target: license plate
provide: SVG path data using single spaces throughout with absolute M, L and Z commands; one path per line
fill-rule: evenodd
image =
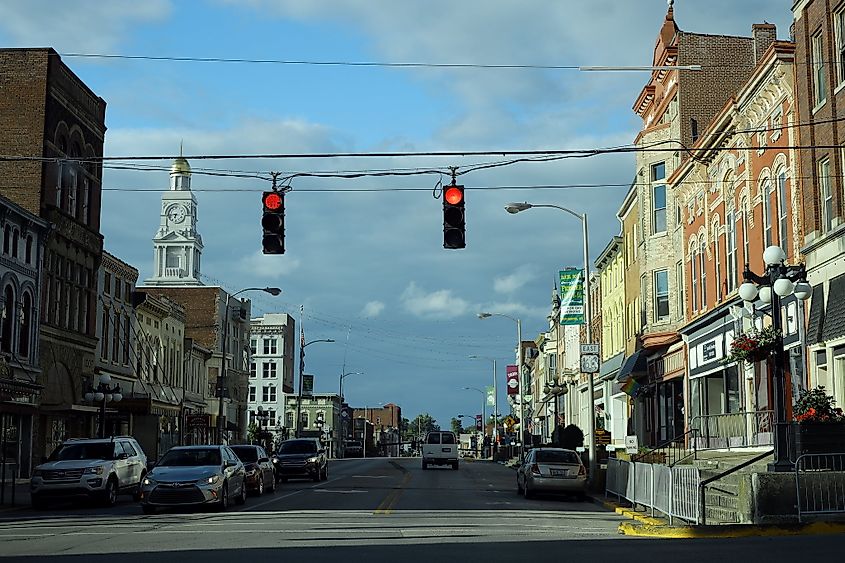
M 449 453 L 453 450 L 450 448 L 441 448 L 442 452 L 447 453 Z
M 568 475 L 568 470 L 551 469 L 550 472 L 551 476 L 560 476 L 564 477 Z

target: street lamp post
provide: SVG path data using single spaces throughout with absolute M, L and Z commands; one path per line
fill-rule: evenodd
M 340 429 L 339 428 L 338 451 L 338 458 L 342 458 L 345 445 L 346 424 L 341 415 L 339 423 Z M 341 408 L 343 404 L 343 382 L 345 378 L 351 375 L 359 374 L 363 375 L 363 372 L 348 372 L 344 373 L 342 372 L 339 379 L 339 397 Z
M 786 254 L 779 246 L 770 246 L 762 253 L 766 268 L 763 276 L 752 273 L 747 262 L 743 273 L 744 282 L 739 289 L 740 296 L 744 301 L 753 303 L 758 296 L 765 303 L 771 303 L 772 328 L 777 337 L 772 352 L 772 371 L 775 419 L 774 450 L 774 458 L 767 468 L 772 472 L 787 472 L 793 469 L 788 450 L 789 438 L 789 425 L 786 420 L 785 383 L 781 298 L 794 294 L 798 300 L 804 301 L 810 296 L 812 289 L 807 280 L 805 265 L 789 266 L 785 264 Z
M 229 315 L 230 305 L 228 300 L 248 291 L 262 291 L 274 296 L 281 294 L 282 290 L 276 287 L 266 287 L 262 288 L 254 287 L 250 287 L 238 291 L 231 295 L 227 295 L 223 323 L 223 335 L 221 349 L 222 355 L 220 373 L 216 393 L 218 400 L 218 411 L 216 428 L 220 445 L 224 443 L 223 435 L 224 429 L 223 421 L 224 415 L 224 402 L 226 391 L 228 387 L 227 376 L 227 360 L 226 362 L 227 350 Z
M 308 346 L 315 343 L 324 342 L 330 343 L 335 342 L 333 339 L 318 339 L 301 344 L 300 357 L 299 382 L 298 388 L 297 403 L 295 427 L 295 437 L 299 438 L 301 433 L 301 408 L 303 384 L 304 366 L 304 362 L 305 354 L 304 349 Z
M 258 429 L 256 433 L 255 438 L 259 445 L 261 445 L 262 439 L 264 437 L 266 424 L 269 419 L 269 412 L 264 410 L 263 406 L 259 405 L 256 412 L 254 413 L 254 417 L 257 423 Z
M 486 432 L 485 433 L 486 420 L 486 394 L 480 389 L 473 387 L 464 387 L 463 390 L 473 390 L 478 392 L 482 394 L 482 442 Z M 483 443 L 482 448 L 483 450 Z
M 98 385 L 85 393 L 84 399 L 89 402 L 94 402 L 98 403 L 99 411 L 99 438 L 105 438 L 105 418 L 106 404 L 109 402 L 118 402 L 122 400 L 122 395 L 120 385 L 108 386 L 111 382 L 111 377 L 104 373 L 99 375 L 98 381 Z
M 509 203 L 504 207 L 507 212 L 514 214 L 533 208 L 554 208 L 565 212 L 581 220 L 582 226 L 584 282 L 584 318 L 587 343 L 592 343 L 590 292 L 589 243 L 587 213 L 582 214 L 561 206 L 550 204 L 532 204 L 524 201 L 523 203 Z M 597 465 L 595 439 L 594 374 L 589 372 L 588 377 L 589 413 L 588 419 L 589 447 L 589 477 L 591 481 L 595 480 Z
M 498 422 L 499 418 L 498 403 L 497 376 L 497 364 L 495 358 L 484 357 L 470 354 L 469 359 L 484 359 L 492 361 L 493 373 L 493 384 L 494 402 L 493 406 L 494 410 L 493 415 L 494 422 L 492 439 L 495 444 L 499 436 L 498 429 Z M 486 425 L 486 418 L 485 423 Z
M 520 430 L 519 439 L 519 458 L 521 462 L 524 458 L 524 444 L 525 432 L 523 399 L 525 387 L 523 379 L 524 379 L 522 371 L 523 367 L 523 352 L 521 332 L 521 320 L 502 313 L 495 313 L 484 312 L 476 314 L 480 320 L 494 316 L 498 316 L 508 318 L 516 322 L 517 326 L 517 353 L 519 384 L 519 426 Z

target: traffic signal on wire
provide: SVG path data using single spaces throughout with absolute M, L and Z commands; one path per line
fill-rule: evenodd
M 458 249 L 465 248 L 466 244 L 465 235 L 465 209 L 464 186 L 460 185 L 451 185 L 443 187 L 443 234 L 444 238 L 443 247 L 449 249 Z
M 284 241 L 284 192 L 274 191 L 264 191 L 262 197 L 263 211 L 262 220 L 263 238 L 262 245 L 264 254 L 282 254 L 285 252 Z

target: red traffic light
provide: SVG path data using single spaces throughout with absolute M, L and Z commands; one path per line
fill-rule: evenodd
M 282 206 L 282 197 L 279 193 L 273 192 L 269 192 L 264 195 L 263 202 L 264 207 L 269 210 L 279 210 Z
M 445 201 L 450 204 L 455 205 L 460 204 L 463 199 L 463 189 L 456 186 L 450 186 L 445 189 L 444 196 Z

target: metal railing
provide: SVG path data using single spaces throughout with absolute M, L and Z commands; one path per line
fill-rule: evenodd
M 698 487 L 698 500 L 700 511 L 700 515 L 699 524 L 706 525 L 706 489 L 708 485 L 755 463 L 772 455 L 774 450 L 770 450 L 759 455 L 716 475 L 699 482 Z
M 692 466 L 673 466 L 637 462 L 608 458 L 605 496 L 615 495 L 619 501 L 625 499 L 636 509 L 640 506 L 649 511 L 653 517 L 657 511 L 667 516 L 671 525 L 676 518 L 697 524 L 700 519 L 696 497 L 699 488 L 700 476 L 699 468 Z
M 795 475 L 798 515 L 799 523 L 805 515 L 845 513 L 845 453 L 832 453 L 828 454 L 805 454 L 798 457 L 795 463 Z
M 697 454 L 696 445 L 698 433 L 698 429 L 692 429 L 663 443 L 641 454 L 632 455 L 632 460 L 636 462 L 652 459 L 656 456 L 664 456 L 662 462 L 671 467 L 691 456 L 697 460 Z
M 773 445 L 773 440 L 775 424 L 774 411 L 770 410 L 694 416 L 690 422 L 690 428 L 697 430 L 699 434 L 695 441 L 696 448 L 701 450 L 712 449 L 732 449 L 737 448 Z

